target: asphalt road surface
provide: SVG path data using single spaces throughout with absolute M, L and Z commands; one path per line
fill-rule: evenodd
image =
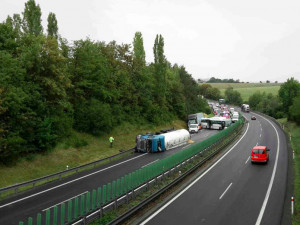
M 203 173 L 192 183 L 149 215 L 140 224 L 154 225 L 161 224 L 167 225 L 182 224 L 186 225 L 193 224 L 218 225 L 218 224 L 227 225 L 257 225 L 261 224 L 268 225 L 275 225 L 280 224 L 283 209 L 287 176 L 287 146 L 284 134 L 276 124 L 269 120 L 259 115 L 255 114 L 257 120 L 251 120 L 250 118 L 253 113 L 244 113 L 245 117 L 250 121 L 246 132 L 242 138 L 232 147 L 217 161 Z M 267 165 L 252 164 L 250 157 L 252 147 L 256 145 L 267 145 L 270 149 L 270 159 Z
M 148 154 L 136 153 L 124 159 L 96 168 L 92 170 L 83 172 L 74 176 L 66 178 L 62 181 L 57 181 L 34 189 L 27 192 L 11 198 L 4 201 L 0 202 L 0 225 L 15 225 L 19 223 L 19 221 L 27 221 L 28 217 L 32 217 L 35 222 L 37 213 L 45 213 L 45 210 L 68 200 L 85 192 L 90 191 L 119 178 L 144 166 L 171 155 L 189 146 L 190 144 L 170 150 L 162 153 L 152 154 Z M 192 134 L 191 139 L 197 143 L 219 132 L 215 130 L 202 130 L 197 134 Z

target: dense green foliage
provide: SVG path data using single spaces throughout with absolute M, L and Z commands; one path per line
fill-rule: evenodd
M 228 87 L 225 92 L 225 98 L 227 103 L 236 105 L 240 105 L 242 104 L 242 100 L 241 95 L 238 91 L 234 90 L 232 87 Z
M 284 83 L 280 87 L 278 92 L 278 96 L 275 96 L 269 93 L 269 94 L 258 92 L 255 93 L 249 97 L 249 103 L 251 108 L 262 112 L 266 114 L 276 118 L 280 118 L 287 117 L 289 120 L 297 122 L 299 125 L 300 119 L 300 85 L 298 81 L 293 78 L 290 78 Z
M 222 98 L 221 93 L 219 89 L 219 88 L 212 87 L 210 84 L 202 84 L 200 87 L 200 94 L 204 96 L 205 98 L 215 100 L 220 100 L 218 99 Z
M 93 41 L 89 39 L 75 41 L 70 44 L 59 35 L 56 17 L 54 13 L 49 13 L 47 30 L 48 35 L 44 34 L 41 24 L 41 10 L 34 0 L 29 0 L 25 5 L 23 16 L 16 14 L 0 24 L 0 163 L 8 163 L 28 154 L 47 151 L 55 146 L 61 140 L 71 134 L 72 129 L 98 135 L 108 132 L 125 121 L 136 123 L 141 121 L 156 124 L 165 123 L 177 118 L 185 119 L 188 114 L 204 111 L 209 114 L 209 108 L 205 100 L 201 99 L 200 88 L 184 67 L 168 62 L 164 53 L 164 40 L 161 35 L 157 35 L 154 44 L 154 63 L 147 64 L 145 60 L 145 53 L 142 34 L 137 32 L 133 40 L 133 44 L 125 44 L 119 45 L 114 41 L 108 43 Z

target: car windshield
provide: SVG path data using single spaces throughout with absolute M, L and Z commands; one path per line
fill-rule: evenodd
M 260 149 L 253 149 L 253 154 L 264 154 L 264 150 Z

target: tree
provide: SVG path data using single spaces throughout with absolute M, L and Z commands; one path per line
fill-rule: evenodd
M 25 4 L 25 8 L 23 14 L 23 29 L 25 32 L 26 33 L 37 35 L 42 34 L 43 30 L 43 28 L 41 24 L 41 10 L 39 5 L 36 5 L 36 4 L 34 0 L 28 0 Z
M 228 87 L 225 92 L 226 100 L 226 102 L 237 105 L 241 105 L 242 103 L 242 99 L 240 93 L 238 91 L 234 91 L 233 88 L 234 87 Z
M 48 24 L 47 29 L 48 35 L 53 37 L 57 39 L 58 39 L 58 28 L 56 16 L 54 13 L 50 12 L 48 16 Z
M 156 100 L 159 106 L 163 107 L 165 103 L 166 89 L 167 82 L 166 84 L 166 78 L 167 62 L 164 53 L 164 38 L 160 35 L 156 35 L 155 43 L 153 48 L 154 54 L 154 69 L 155 67 L 154 75 L 156 83 L 155 85 L 156 87 L 155 92 Z
M 295 121 L 299 126 L 300 124 L 300 93 L 298 96 L 293 99 L 293 103 L 292 106 L 290 106 L 289 110 L 290 120 Z
M 213 87 L 209 84 L 203 84 L 201 85 L 200 86 L 200 94 L 206 97 L 207 97 L 206 94 L 207 90 L 210 88 L 211 88 Z
M 288 79 L 286 82 L 281 85 L 279 90 L 278 93 L 279 96 L 283 105 L 283 111 L 288 114 L 289 108 L 293 103 L 293 98 L 295 98 L 298 94 L 300 91 L 300 87 L 299 82 L 292 77 L 293 78 Z
M 141 32 L 136 32 L 134 37 L 133 44 L 133 52 L 134 62 L 137 66 L 139 68 L 144 67 L 146 63 L 145 56 L 145 52 L 143 42 L 143 38 Z

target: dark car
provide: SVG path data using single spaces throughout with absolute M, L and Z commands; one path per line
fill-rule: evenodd
M 256 120 L 256 118 L 257 117 L 253 116 L 252 115 L 251 120 Z

